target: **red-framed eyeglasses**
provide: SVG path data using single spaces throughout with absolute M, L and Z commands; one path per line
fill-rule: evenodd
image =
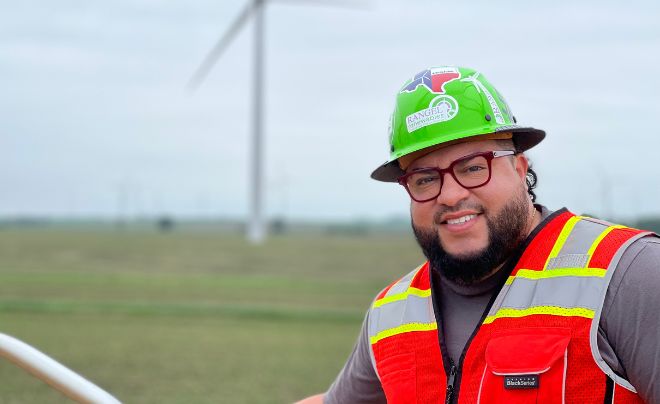
M 442 169 L 435 167 L 426 167 L 416 169 L 398 178 L 398 183 L 404 186 L 411 198 L 417 202 L 426 202 L 435 199 L 440 195 L 443 183 L 444 174 L 449 173 L 459 185 L 467 189 L 474 189 L 485 185 L 490 181 L 492 172 L 491 167 L 491 161 L 495 158 L 507 156 L 516 154 L 516 151 L 506 150 L 504 151 L 490 151 L 471 154 L 460 158 L 450 163 L 449 167 Z

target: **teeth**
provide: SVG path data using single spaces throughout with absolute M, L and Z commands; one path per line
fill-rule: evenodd
M 478 215 L 472 214 L 471 215 L 467 215 L 459 218 L 453 219 L 448 219 L 447 222 L 449 224 L 459 224 L 464 223 L 476 217 Z

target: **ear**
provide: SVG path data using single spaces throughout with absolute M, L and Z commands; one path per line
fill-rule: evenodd
M 522 153 L 518 153 L 520 154 L 515 155 L 515 169 L 520 178 L 523 183 L 525 183 L 526 179 L 527 172 L 529 167 L 529 163 L 527 157 Z

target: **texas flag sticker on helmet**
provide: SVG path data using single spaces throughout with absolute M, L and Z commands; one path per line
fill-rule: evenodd
M 449 82 L 460 78 L 460 73 L 457 67 L 441 67 L 439 68 L 431 68 L 416 74 L 410 82 L 404 86 L 401 92 L 414 92 L 420 86 L 425 86 L 431 93 L 442 94 L 445 92 L 444 85 Z

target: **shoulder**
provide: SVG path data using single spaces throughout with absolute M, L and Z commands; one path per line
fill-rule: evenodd
M 660 238 L 656 235 L 649 235 L 636 240 L 627 247 L 623 252 L 614 272 L 610 285 L 610 288 L 618 289 L 622 287 L 626 290 L 648 290 L 651 288 L 656 288 L 660 283 Z
M 657 254 L 660 253 L 660 237 L 656 234 L 652 233 L 636 240 L 632 243 L 624 253 L 622 257 L 623 262 L 623 258 L 634 259 L 636 255 L 637 255 L 643 251 L 648 254 L 649 253 L 653 253 Z
M 425 262 L 399 279 L 393 282 L 379 292 L 374 300 L 374 304 L 395 295 L 408 292 L 411 288 L 425 290 L 430 289 L 430 278 L 428 262 Z
M 660 236 L 650 235 L 638 239 L 631 243 L 623 252 L 617 264 L 609 284 L 604 306 L 605 312 L 617 301 L 629 307 L 635 302 L 641 304 L 651 303 L 656 300 L 660 303 L 660 294 L 656 293 L 660 285 Z

